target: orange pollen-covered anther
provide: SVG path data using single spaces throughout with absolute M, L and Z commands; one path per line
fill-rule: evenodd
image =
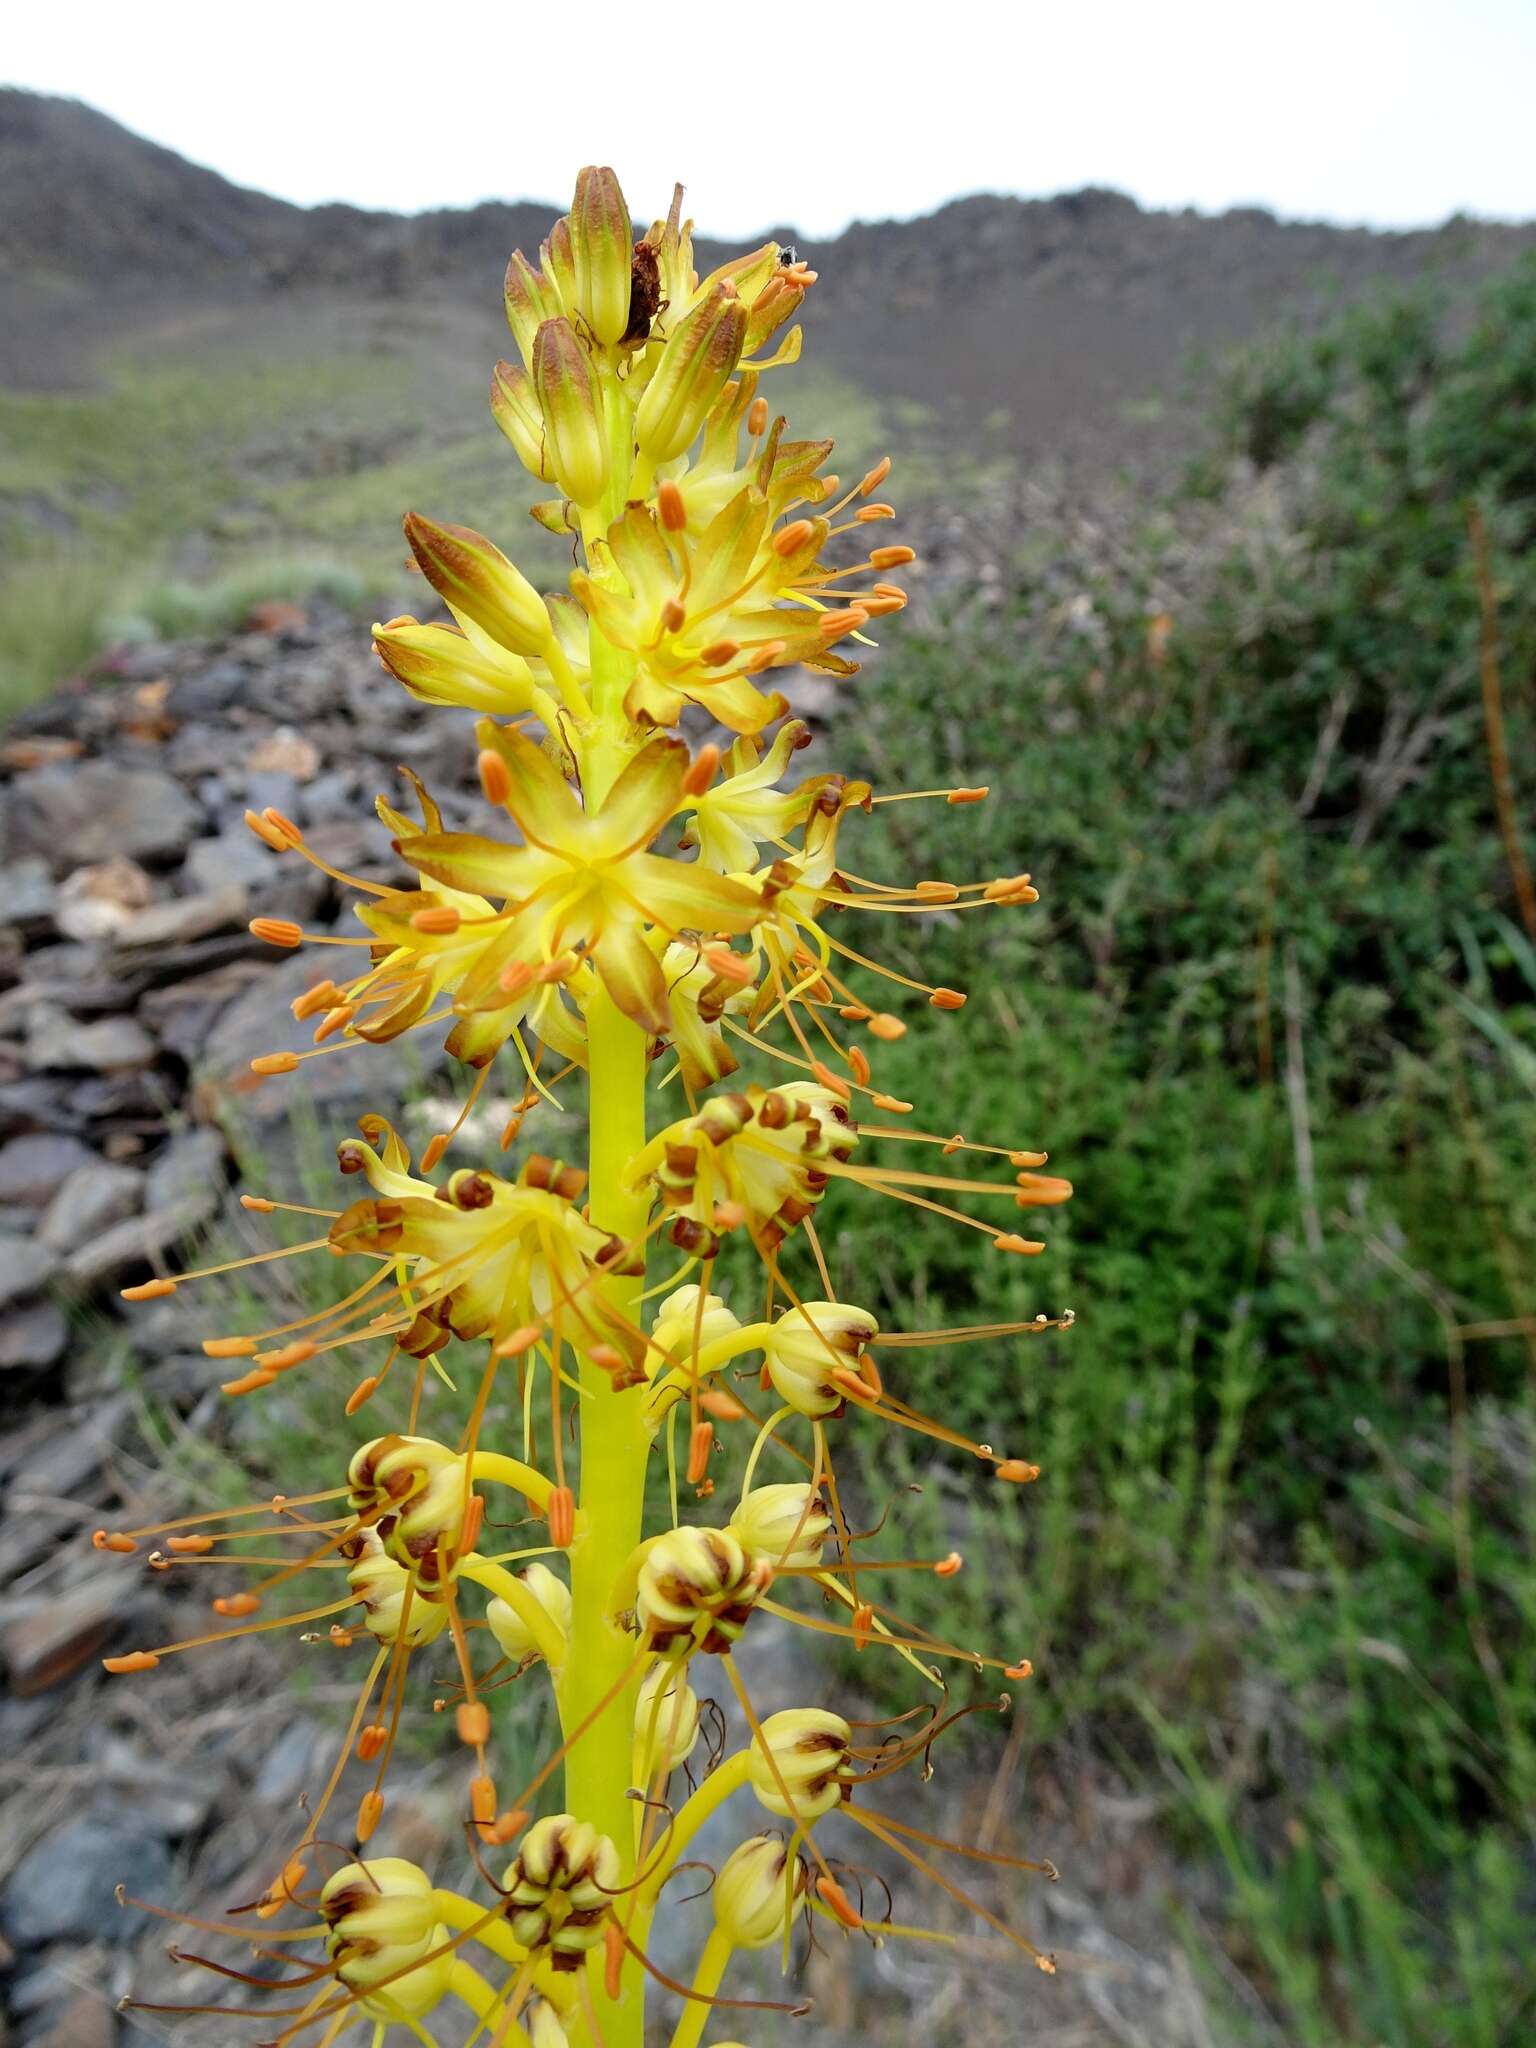
M 908 545 L 891 545 L 870 550 L 869 563 L 874 568 L 880 570 L 903 566 L 916 560 L 916 551 Z
M 871 1068 L 868 1058 L 858 1046 L 849 1048 L 847 1056 L 856 1082 L 861 1086 L 867 1085 L 871 1077 Z
M 675 481 L 668 479 L 662 482 L 657 491 L 657 507 L 663 527 L 670 532 L 683 532 L 687 524 L 686 505 L 681 490 Z
M 1018 1484 L 1033 1483 L 1040 1475 L 1040 1467 L 1026 1460 L 1017 1458 L 1007 1458 L 998 1462 L 995 1468 L 995 1476 L 1006 1481 Z
M 489 748 L 480 751 L 477 761 L 477 769 L 483 793 L 489 802 L 500 805 L 505 803 L 511 791 L 510 774 L 500 754 Z
M 252 1337 L 231 1336 L 230 1337 L 203 1339 L 201 1348 L 206 1356 L 216 1359 L 253 1356 L 259 1348 L 259 1340 Z
M 966 1142 L 962 1134 L 956 1133 L 942 1145 L 942 1155 L 948 1157 L 965 1148 Z
M 703 667 L 722 667 L 735 660 L 741 651 L 739 642 L 728 638 L 723 638 L 704 649 L 698 658 Z
M 259 1597 L 252 1593 L 246 1592 L 215 1599 L 212 1604 L 214 1612 L 225 1618 L 242 1618 L 259 1610 L 261 1603 Z
M 749 959 L 723 946 L 706 947 L 703 955 L 704 963 L 721 979 L 732 981 L 743 988 L 754 979 L 753 965 Z
M 710 1458 L 714 1449 L 715 1442 L 712 1423 L 703 1420 L 693 1426 L 690 1435 L 687 1469 L 688 1483 L 696 1485 L 706 1477 Z
M 261 1369 L 275 1373 L 291 1369 L 316 1355 L 319 1346 L 308 1340 L 299 1339 L 271 1352 L 259 1356 L 258 1363 Z
M 913 893 L 919 901 L 935 903 L 950 903 L 957 900 L 961 892 L 957 886 L 948 882 L 937 880 L 922 880 L 915 885 Z
M 292 844 L 280 830 L 250 808 L 244 812 L 244 821 L 249 830 L 273 851 L 280 853 L 288 851 Z
M 174 1535 L 167 1538 L 166 1546 L 174 1555 L 204 1555 L 213 1550 L 215 1546 L 214 1538 L 208 1534 L 195 1533 L 186 1535 Z
M 1043 1241 L 1029 1240 L 1015 1233 L 1001 1233 L 992 1239 L 994 1249 L 1021 1255 L 1038 1255 L 1046 1249 Z
M 869 498 L 890 473 L 892 465 L 891 457 L 885 456 L 862 478 L 857 490 L 860 497 Z
M 336 1006 L 344 1000 L 343 991 L 332 981 L 328 979 L 319 982 L 296 998 L 289 1006 L 295 1021 L 305 1021 L 312 1016 Z
M 901 1038 L 906 1034 L 907 1026 L 902 1020 L 889 1013 L 874 1013 L 868 1017 L 867 1022 L 871 1035 L 883 1041 L 893 1042 Z
M 551 1541 L 557 1548 L 569 1548 L 575 1532 L 575 1498 L 570 1486 L 557 1486 L 550 1494 L 546 1510 Z
M 452 934 L 458 930 L 461 922 L 461 915 L 456 906 L 449 904 L 435 904 L 422 907 L 412 913 L 410 923 L 415 930 L 428 934 Z
M 932 991 L 929 998 L 930 1006 L 945 1011 L 957 1011 L 966 1005 L 967 997 L 964 992 L 941 986 Z
M 615 1919 L 610 1917 L 604 1927 L 604 1994 L 611 2000 L 617 2000 L 621 1990 L 623 1964 L 626 1952 L 623 1931 Z
M 1018 1663 L 1004 1668 L 1004 1676 L 1013 1680 L 1024 1680 L 1032 1676 L 1033 1670 L 1032 1663 L 1027 1659 L 1022 1659 Z
M 249 1212 L 263 1214 L 275 1213 L 277 1204 L 270 1199 L 243 1192 L 239 1197 L 240 1205 Z
M 759 438 L 766 430 L 769 419 L 769 408 L 767 399 L 760 396 L 752 401 L 747 414 L 747 431 L 754 438 Z
M 360 1380 L 346 1400 L 344 1412 L 349 1417 L 357 1413 L 371 1398 L 378 1388 L 380 1378 L 376 1375 L 369 1375 Z
M 292 949 L 301 945 L 303 938 L 302 928 L 292 920 L 262 916 L 251 920 L 248 927 L 252 935 L 263 942 L 279 948 Z
M 534 983 L 534 970 L 531 964 L 522 960 L 514 960 L 502 969 L 498 977 L 498 985 L 503 992 L 511 996 L 519 995 Z
M 776 534 L 772 543 L 773 551 L 783 559 L 795 553 L 810 539 L 814 530 L 810 520 L 802 518 L 794 521 L 784 527 Z
M 699 1406 L 708 1414 L 718 1421 L 735 1421 L 743 1419 L 747 1412 L 741 1403 L 723 1389 L 709 1388 L 701 1391 L 699 1395 Z
M 376 1830 L 384 1810 L 384 1796 L 376 1790 L 370 1790 L 360 1799 L 355 1832 L 360 1843 L 368 1842 Z
M 946 800 L 950 805 L 971 804 L 985 800 L 989 793 L 989 786 L 976 786 L 974 787 L 957 787 L 947 792 Z
M 292 1052 L 282 1051 L 254 1057 L 249 1064 L 251 1072 L 264 1076 L 276 1075 L 296 1071 L 299 1064 L 298 1056 Z
M 471 1780 L 470 1797 L 471 1817 L 478 1831 L 483 1831 L 494 1825 L 496 1819 L 497 1797 L 494 1779 L 482 1773 Z
M 481 1700 L 460 1702 L 456 1710 L 456 1727 L 460 1741 L 469 1747 L 480 1748 L 488 1741 L 490 1733 L 490 1712 Z
M 861 604 L 823 613 L 818 620 L 818 632 L 823 640 L 832 640 L 847 632 L 859 630 L 867 623 L 870 615 L 867 609 Z
M 228 1382 L 221 1383 L 221 1391 L 228 1396 L 237 1397 L 261 1390 L 275 1383 L 277 1375 L 264 1368 L 256 1368 L 246 1374 Z
M 178 1283 L 172 1278 L 161 1276 L 120 1290 L 120 1298 L 131 1303 L 161 1298 L 174 1294 Z
M 868 1642 L 873 1631 L 874 1617 L 873 1607 L 867 1603 L 862 1603 L 854 1608 L 851 1620 L 855 1649 L 862 1649 Z
M 498 1815 L 490 1827 L 481 1830 L 486 1840 L 498 1846 L 503 1846 L 514 1840 L 527 1824 L 529 1817 L 525 1809 L 511 1808 Z
M 664 630 L 670 633 L 676 633 L 682 630 L 687 618 L 686 608 L 676 599 L 668 599 L 663 603 L 660 613 L 660 620 Z
M 713 743 L 706 743 L 693 756 L 683 777 L 682 786 L 683 793 L 690 796 L 698 796 L 708 789 L 718 770 L 721 757 L 720 748 Z
M 143 1651 L 134 1651 L 124 1654 L 102 1659 L 103 1668 L 111 1675 L 124 1675 L 157 1669 L 160 1660 L 154 1653 Z
M 499 1358 L 508 1358 L 520 1355 L 531 1349 L 539 1340 L 542 1334 L 541 1325 L 521 1325 L 496 1345 L 495 1355 Z
M 963 1565 L 963 1559 L 960 1553 L 952 1550 L 945 1558 L 935 1563 L 933 1568 L 935 1575 L 944 1578 L 950 1578 L 958 1574 Z
M 863 1926 L 862 1920 L 841 1884 L 833 1877 L 823 1874 L 817 1880 L 816 1888 L 819 1896 L 840 1923 L 850 1930 L 857 1931 Z
M 134 1554 L 138 1547 L 133 1538 L 121 1533 L 97 1529 L 92 1536 L 93 1547 L 100 1551 L 108 1551 L 120 1554 Z

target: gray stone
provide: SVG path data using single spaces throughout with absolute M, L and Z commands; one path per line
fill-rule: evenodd
M 252 1789 L 255 1799 L 274 1806 L 292 1802 L 305 1787 L 319 1739 L 315 1726 L 306 1720 L 295 1719 L 286 1725 L 262 1762 Z
M 51 916 L 55 901 L 55 887 L 47 861 L 38 855 L 13 861 L 6 874 L 4 907 L 7 920 L 19 926 L 45 920 Z
M 35 1234 L 41 1243 L 62 1254 L 68 1253 L 110 1226 L 135 1213 L 143 1200 L 144 1177 L 128 1165 L 94 1160 L 74 1170 L 53 1198 Z
M 120 1572 L 101 1573 L 61 1594 L 25 1603 L 14 1602 L 0 1629 L 0 1646 L 14 1697 L 32 1698 L 70 1676 L 117 1634 L 124 1616 L 124 1579 Z
M 55 1252 L 35 1240 L 0 1233 L 0 1308 L 4 1308 L 47 1285 L 57 1272 L 58 1262 Z
M 241 993 L 268 971 L 264 963 L 253 960 L 233 961 L 206 974 L 148 991 L 139 1004 L 137 1016 L 158 1040 L 163 1049 L 190 1063 L 200 1054 L 221 1012 Z
M 244 662 L 225 660 L 211 663 L 191 674 L 178 678 L 173 685 L 166 707 L 170 715 L 178 719 L 204 717 L 224 709 L 235 701 L 245 689 L 250 678 Z
M 56 875 L 84 863 L 117 855 L 149 859 L 163 858 L 178 851 L 196 832 L 200 812 L 176 780 L 157 769 L 130 767 L 102 759 L 43 769 L 18 778 L 11 791 L 7 814 L 10 858 L 35 854 L 47 860 Z
M 41 1301 L 0 1314 L 0 1370 L 40 1370 L 56 1363 L 65 1350 L 68 1340 L 68 1326 L 62 1311 L 53 1302 Z
M 151 905 L 132 914 L 114 933 L 117 950 L 124 952 L 191 942 L 244 923 L 247 917 L 248 892 L 242 883 L 229 883 L 215 889 Z
M 28 1062 L 37 1072 L 84 1070 L 106 1074 L 146 1067 L 156 1059 L 156 1045 L 139 1023 L 127 1016 L 104 1017 L 88 1025 L 55 1015 L 40 1019 L 34 1011 L 32 1035 L 28 1047 Z
M 58 1424 L 42 1444 L 32 1446 L 12 1471 L 10 1486 L 11 1497 L 32 1495 L 57 1500 L 71 1496 L 97 1473 L 109 1448 L 128 1418 L 133 1403 L 127 1394 L 116 1395 L 89 1409 L 62 1413 Z
M 79 942 L 90 942 L 113 936 L 129 921 L 134 912 L 151 904 L 154 887 L 147 872 L 137 861 L 118 855 L 109 859 L 75 868 L 59 886 L 54 920 L 66 937 Z
M 262 893 L 276 881 L 283 869 L 279 857 L 243 825 L 194 842 L 187 852 L 184 871 L 195 890 L 208 891 L 236 885 Z
M 164 1841 L 129 1824 L 100 1822 L 87 1815 L 67 1821 L 42 1837 L 23 1855 L 0 1894 L 0 1925 L 19 1948 L 37 1948 L 53 1940 L 104 1938 L 119 1942 L 132 1941 L 141 1930 L 141 1919 L 116 1904 L 116 1886 L 123 1883 L 131 1894 L 156 1905 L 170 1902 L 173 1862 Z
M 259 813 L 268 808 L 274 808 L 291 819 L 298 805 L 299 783 L 295 776 L 281 770 L 257 770 L 248 773 L 245 779 L 244 800 L 245 806 Z
M 80 1128 L 83 1121 L 64 1083 L 39 1076 L 28 1076 L 0 1082 L 0 1137 L 72 1132 Z
M 200 1126 L 178 1133 L 149 1169 L 145 1200 L 150 1211 L 180 1210 L 189 1213 L 201 1211 L 200 1220 L 206 1221 L 217 1211 L 225 1181 L 226 1149 L 222 1135 L 212 1127 Z
M 75 1137 L 47 1132 L 15 1137 L 0 1148 L 0 1202 L 40 1206 L 45 1205 L 72 1174 L 95 1159 L 90 1150 Z
M 130 1273 L 146 1267 L 163 1270 L 176 1246 L 206 1221 L 206 1211 L 200 1206 L 194 1209 L 155 1212 L 125 1219 L 78 1249 L 66 1261 L 59 1274 L 61 1283 L 74 1292 L 88 1292 L 122 1280 Z

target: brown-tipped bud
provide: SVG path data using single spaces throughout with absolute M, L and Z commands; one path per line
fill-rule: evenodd
M 439 524 L 412 512 L 404 519 L 404 531 L 415 558 L 425 576 L 459 620 L 475 626 L 497 643 L 523 656 L 538 655 L 548 646 L 553 631 L 545 601 L 507 558 L 484 537 L 465 527 Z
M 840 1774 L 848 1757 L 852 1733 L 847 1720 L 826 1709 L 790 1709 L 766 1717 L 754 1738 L 749 1755 L 749 1781 L 759 1803 L 778 1816 L 806 1822 L 828 1812 L 842 1800 L 843 1786 Z
M 732 285 L 723 282 L 704 294 L 674 330 L 637 408 L 635 423 L 636 441 L 643 455 L 654 463 L 668 462 L 684 452 L 696 436 L 742 354 L 748 319 Z
M 502 1653 L 516 1662 L 543 1653 L 525 1612 L 498 1596 L 486 1603 L 486 1622 Z M 534 1561 L 519 1575 L 522 1586 L 533 1601 L 544 1610 L 556 1631 L 568 1637 L 571 1623 L 572 1596 L 569 1586 L 540 1562 Z
M 805 1869 L 797 1855 L 792 1860 L 779 1836 L 764 1834 L 741 1843 L 724 1862 L 710 1895 L 717 1925 L 735 1947 L 762 1948 L 783 1937 L 805 1884 Z
M 540 271 L 519 250 L 513 252 L 507 267 L 504 283 L 504 302 L 509 326 L 525 365 L 531 365 L 534 342 L 539 326 L 562 311 L 556 295 Z
M 658 1536 L 647 1553 L 639 1573 L 638 1613 L 655 1649 L 689 1638 L 709 1654 L 724 1654 L 738 1638 L 768 1576 L 750 1560 L 735 1534 L 686 1524 Z
M 616 174 L 610 168 L 587 166 L 578 173 L 570 221 L 576 304 L 599 342 L 610 347 L 625 335 L 630 320 L 632 223 Z
M 582 507 L 596 504 L 603 491 L 607 470 L 604 436 L 586 355 L 569 320 L 561 318 L 544 322 L 535 337 L 532 368 L 533 383 L 546 428 L 545 454 L 564 493 Z
M 490 400 L 493 417 L 529 472 L 544 482 L 554 482 L 554 474 L 546 453 L 544 420 L 527 373 L 520 367 L 502 361 L 497 363 L 492 373 Z

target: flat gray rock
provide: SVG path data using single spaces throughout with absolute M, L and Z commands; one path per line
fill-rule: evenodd
M 0 1309 L 41 1290 L 54 1277 L 58 1269 L 58 1257 L 52 1250 L 32 1239 L 6 1233 L 0 1236 Z
M 11 789 L 7 812 L 8 857 L 41 856 L 59 876 L 83 864 L 122 855 L 132 858 L 164 859 L 180 851 L 199 829 L 201 811 L 176 780 L 156 768 L 123 766 L 105 759 L 41 768 L 18 778 Z
M 69 1177 L 81 1167 L 94 1162 L 96 1155 L 76 1137 L 50 1132 L 38 1132 L 17 1136 L 0 1147 L 0 1203 L 44 1207 Z
M 134 1940 L 142 1931 L 142 1917 L 116 1904 L 115 1888 L 120 1882 L 135 1896 L 157 1904 L 169 1903 L 173 1863 L 165 1841 L 129 1824 L 101 1822 L 87 1815 L 67 1821 L 43 1836 L 22 1856 L 0 1894 L 0 1923 L 9 1939 L 19 1948 L 37 1948 L 55 1940 L 105 1938 L 119 1943 Z
M 54 1195 L 35 1233 L 40 1242 L 63 1256 L 138 1210 L 144 1195 L 144 1175 L 129 1165 L 94 1159 L 74 1171 Z

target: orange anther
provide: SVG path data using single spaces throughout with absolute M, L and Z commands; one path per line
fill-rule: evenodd
M 101 1551 L 106 1551 L 122 1554 L 134 1554 L 138 1547 L 134 1539 L 124 1534 L 98 1529 L 93 1532 L 92 1541 L 93 1547 Z
M 409 921 L 414 929 L 425 934 L 449 935 L 458 931 L 462 916 L 456 906 L 445 903 L 425 906 L 413 912 Z
M 867 1023 L 871 1035 L 883 1041 L 893 1042 L 903 1037 L 906 1033 L 907 1027 L 902 1020 L 889 1013 L 875 1013 L 868 1016 Z
M 878 1365 L 872 1352 L 866 1352 L 859 1362 L 858 1371 L 873 1395 L 877 1398 L 883 1393 L 883 1383 Z
M 203 1555 L 213 1550 L 215 1546 L 215 1539 L 210 1535 L 202 1533 L 185 1534 L 167 1538 L 167 1548 L 175 1555 Z
M 495 1782 L 490 1776 L 481 1773 L 471 1781 L 470 1796 L 471 1816 L 477 1829 L 483 1831 L 495 1824 L 497 1808 L 497 1800 Z
M 772 542 L 773 551 L 782 558 L 787 558 L 797 552 L 813 535 L 815 530 L 811 520 L 800 518 L 779 529 Z
M 538 1325 L 521 1325 L 496 1345 L 495 1354 L 499 1359 L 521 1355 L 531 1349 L 539 1340 L 542 1335 L 542 1328 Z
M 913 894 L 921 901 L 936 903 L 949 903 L 958 899 L 960 891 L 955 884 L 938 880 L 923 880 L 916 883 Z
M 945 1011 L 957 1011 L 966 1005 L 967 997 L 965 993 L 946 987 L 941 986 L 933 990 L 929 998 L 930 1006 Z
M 225 1618 L 238 1619 L 256 1612 L 261 1604 L 259 1597 L 252 1593 L 247 1592 L 215 1599 L 212 1604 L 214 1612 Z
M 356 1414 L 372 1397 L 379 1385 L 379 1375 L 369 1375 L 359 1381 L 350 1394 L 345 1404 L 345 1414 L 349 1417 Z
M 346 1028 L 355 1015 L 357 1006 L 349 1001 L 329 1009 L 313 1033 L 313 1042 L 319 1045 Z
M 867 1603 L 861 1603 L 854 1608 L 851 1620 L 854 1639 L 856 1649 L 861 1649 L 867 1644 L 873 1631 L 874 1617 L 873 1607 Z
M 275 1212 L 276 1204 L 270 1199 L 247 1193 L 239 1197 L 240 1205 L 248 1211 L 254 1213 L 267 1214 Z
M 760 396 L 753 400 L 748 410 L 746 422 L 749 434 L 754 438 L 760 437 L 766 430 L 769 418 L 769 409 L 767 400 Z
M 604 1992 L 610 2001 L 616 2001 L 620 1995 L 623 1965 L 626 1952 L 623 1931 L 611 1916 L 604 1925 Z
M 723 667 L 735 660 L 741 651 L 740 643 L 730 638 L 723 638 L 707 646 L 698 657 L 702 666 L 712 668 Z
M 721 1232 L 729 1233 L 741 1227 L 747 1221 L 747 1210 L 742 1203 L 732 1200 L 726 1200 L 716 1205 L 713 1217 L 714 1226 Z
M 258 1338 L 234 1336 L 202 1340 L 202 1350 L 206 1356 L 216 1359 L 253 1356 L 259 1348 Z
M 1049 1162 L 1049 1154 L 1045 1152 L 1020 1150 L 1009 1153 L 1009 1163 L 1015 1167 L 1036 1168 Z
M 460 1741 L 472 1748 L 481 1748 L 488 1741 L 490 1733 L 490 1712 L 481 1700 L 460 1702 L 456 1710 L 456 1727 Z M 495 1807 L 492 1799 L 492 1813 Z
M 513 996 L 519 995 L 534 982 L 534 970 L 530 963 L 520 960 L 509 962 L 498 976 L 498 985 L 504 993 Z
M 872 1104 L 877 1107 L 890 1113 L 901 1114 L 910 1113 L 914 1107 L 913 1103 L 884 1093 L 876 1093 L 871 1098 Z
M 579 963 L 575 953 L 567 952 L 540 963 L 533 970 L 533 979 L 543 985 L 566 980 L 576 969 Z
M 903 566 L 916 560 L 915 550 L 907 545 L 891 545 L 871 550 L 869 560 L 871 567 L 880 570 Z
M 829 1375 L 832 1384 L 853 1400 L 866 1402 L 873 1398 L 875 1391 L 868 1382 L 858 1371 L 844 1367 L 834 1367 Z
M 693 755 L 685 772 L 682 783 L 683 793 L 692 796 L 698 796 L 708 789 L 719 768 L 721 753 L 719 747 L 713 743 L 706 743 Z
M 327 979 L 319 982 L 296 998 L 290 1005 L 290 1011 L 296 1021 L 305 1021 L 311 1016 L 336 1006 L 344 1000 L 343 993 L 333 981 Z
M 360 1799 L 355 1832 L 359 1843 L 365 1843 L 371 1839 L 383 1814 L 385 1802 L 383 1794 L 376 1790 L 370 1790 Z
M 546 1511 L 551 1541 L 558 1548 L 568 1548 L 574 1537 L 575 1529 L 575 1505 L 574 1494 L 569 1486 L 559 1486 L 550 1493 Z
M 850 1022 L 860 1022 L 867 1021 L 872 1014 L 866 1006 L 855 1003 L 839 1006 L 838 1015 L 842 1020 Z
M 244 811 L 244 822 L 254 835 L 275 852 L 282 853 L 290 849 L 291 842 L 277 829 L 251 809 Z
M 950 790 L 947 794 L 946 801 L 952 805 L 977 803 L 985 799 L 989 793 L 989 786 L 978 786 L 974 787 L 958 787 Z
M 943 1156 L 951 1156 L 956 1152 L 965 1148 L 966 1141 L 961 1134 L 957 1133 L 944 1143 L 942 1150 Z
M 861 604 L 824 612 L 817 621 L 817 630 L 822 640 L 831 641 L 849 632 L 860 630 L 869 620 L 869 611 Z
M 275 1383 L 277 1375 L 263 1368 L 257 1368 L 240 1377 L 221 1384 L 221 1391 L 230 1397 L 238 1397 L 261 1390 Z
M 702 1410 L 717 1420 L 727 1422 L 743 1419 L 747 1412 L 743 1405 L 727 1392 L 717 1388 L 705 1388 L 699 1393 L 699 1404 Z
M 1039 1466 L 1018 1458 L 1007 1458 L 998 1462 L 995 1467 L 995 1475 L 1000 1479 L 1019 1484 L 1027 1484 L 1036 1481 L 1040 1474 Z
M 502 756 L 491 748 L 480 750 L 477 759 L 477 770 L 483 793 L 488 801 L 498 805 L 505 804 L 511 792 L 510 774 Z
M 688 1483 L 697 1485 L 707 1477 L 708 1463 L 715 1446 L 712 1422 L 700 1421 L 693 1426 L 690 1434 L 687 1473 Z
M 1045 1250 L 1044 1242 L 1029 1240 L 1015 1233 L 1001 1233 L 992 1240 L 994 1249 L 1020 1255 L 1038 1255 Z
M 859 1930 L 863 1924 L 847 1893 L 840 1883 L 829 1875 L 823 1874 L 817 1880 L 816 1889 L 820 1897 L 840 1923 L 850 1930 Z
M 503 1846 L 514 1840 L 527 1824 L 528 1815 L 525 1809 L 515 1808 L 506 1810 L 497 1816 L 490 1828 L 482 1831 L 488 1841 L 498 1846 Z
M 421 1156 L 420 1169 L 423 1174 L 431 1173 L 440 1162 L 451 1140 L 451 1133 L 440 1132 L 433 1135 L 424 1148 Z
M 668 479 L 662 482 L 658 488 L 656 502 L 662 525 L 668 532 L 683 532 L 687 524 L 686 505 L 681 490 L 675 481 Z
M 136 1651 L 102 1659 L 103 1668 L 111 1675 L 123 1675 L 156 1669 L 160 1660 L 156 1654 L 144 1651 Z
M 675 633 L 681 631 L 686 622 L 687 616 L 685 607 L 675 599 L 668 599 L 663 603 L 660 613 L 660 621 L 665 631 Z
M 811 1070 L 815 1079 L 825 1088 L 846 1102 L 851 1096 L 850 1084 L 819 1059 L 812 1059 Z
M 723 946 L 705 948 L 703 958 L 705 963 L 718 978 L 730 981 L 740 987 L 745 987 L 755 979 L 754 965 L 748 957 L 738 954 Z
M 611 1344 L 600 1342 L 592 1345 L 588 1348 L 587 1354 L 589 1361 L 610 1376 L 623 1370 L 628 1362 L 621 1351 Z
M 963 1560 L 960 1552 L 952 1550 L 945 1558 L 937 1562 L 933 1567 L 935 1575 L 945 1579 L 957 1575 L 962 1568 Z
M 861 1086 L 867 1085 L 871 1076 L 871 1069 L 868 1059 L 860 1047 L 855 1046 L 849 1049 L 847 1056 L 856 1082 Z
M 1004 1676 L 1013 1680 L 1026 1680 L 1032 1675 L 1033 1667 L 1029 1659 L 1022 1659 L 1016 1664 L 1004 1667 Z
M 311 1341 L 301 1339 L 292 1342 L 274 1351 L 259 1355 L 257 1362 L 260 1369 L 276 1374 L 291 1369 L 315 1356 L 319 1347 Z
M 272 806 L 266 806 L 261 814 L 264 822 L 281 836 L 287 845 L 296 846 L 302 843 L 303 835 L 299 826 L 291 819 Z
M 178 1284 L 174 1279 L 162 1276 L 120 1290 L 120 1298 L 131 1303 L 167 1297 L 175 1293 Z
M 895 518 L 895 506 L 881 501 L 877 501 L 858 508 L 853 516 L 858 523 L 867 523 Z
M 248 928 L 253 936 L 262 941 L 278 948 L 293 949 L 301 945 L 303 938 L 302 928 L 292 920 L 269 917 L 258 917 L 250 921 Z
M 869 498 L 890 473 L 892 465 L 891 458 L 887 456 L 882 458 L 862 479 L 858 487 L 858 496 Z
M 267 1076 L 292 1072 L 296 1070 L 299 1064 L 298 1056 L 291 1052 L 283 1051 L 255 1057 L 249 1062 L 250 1070 L 258 1075 Z

